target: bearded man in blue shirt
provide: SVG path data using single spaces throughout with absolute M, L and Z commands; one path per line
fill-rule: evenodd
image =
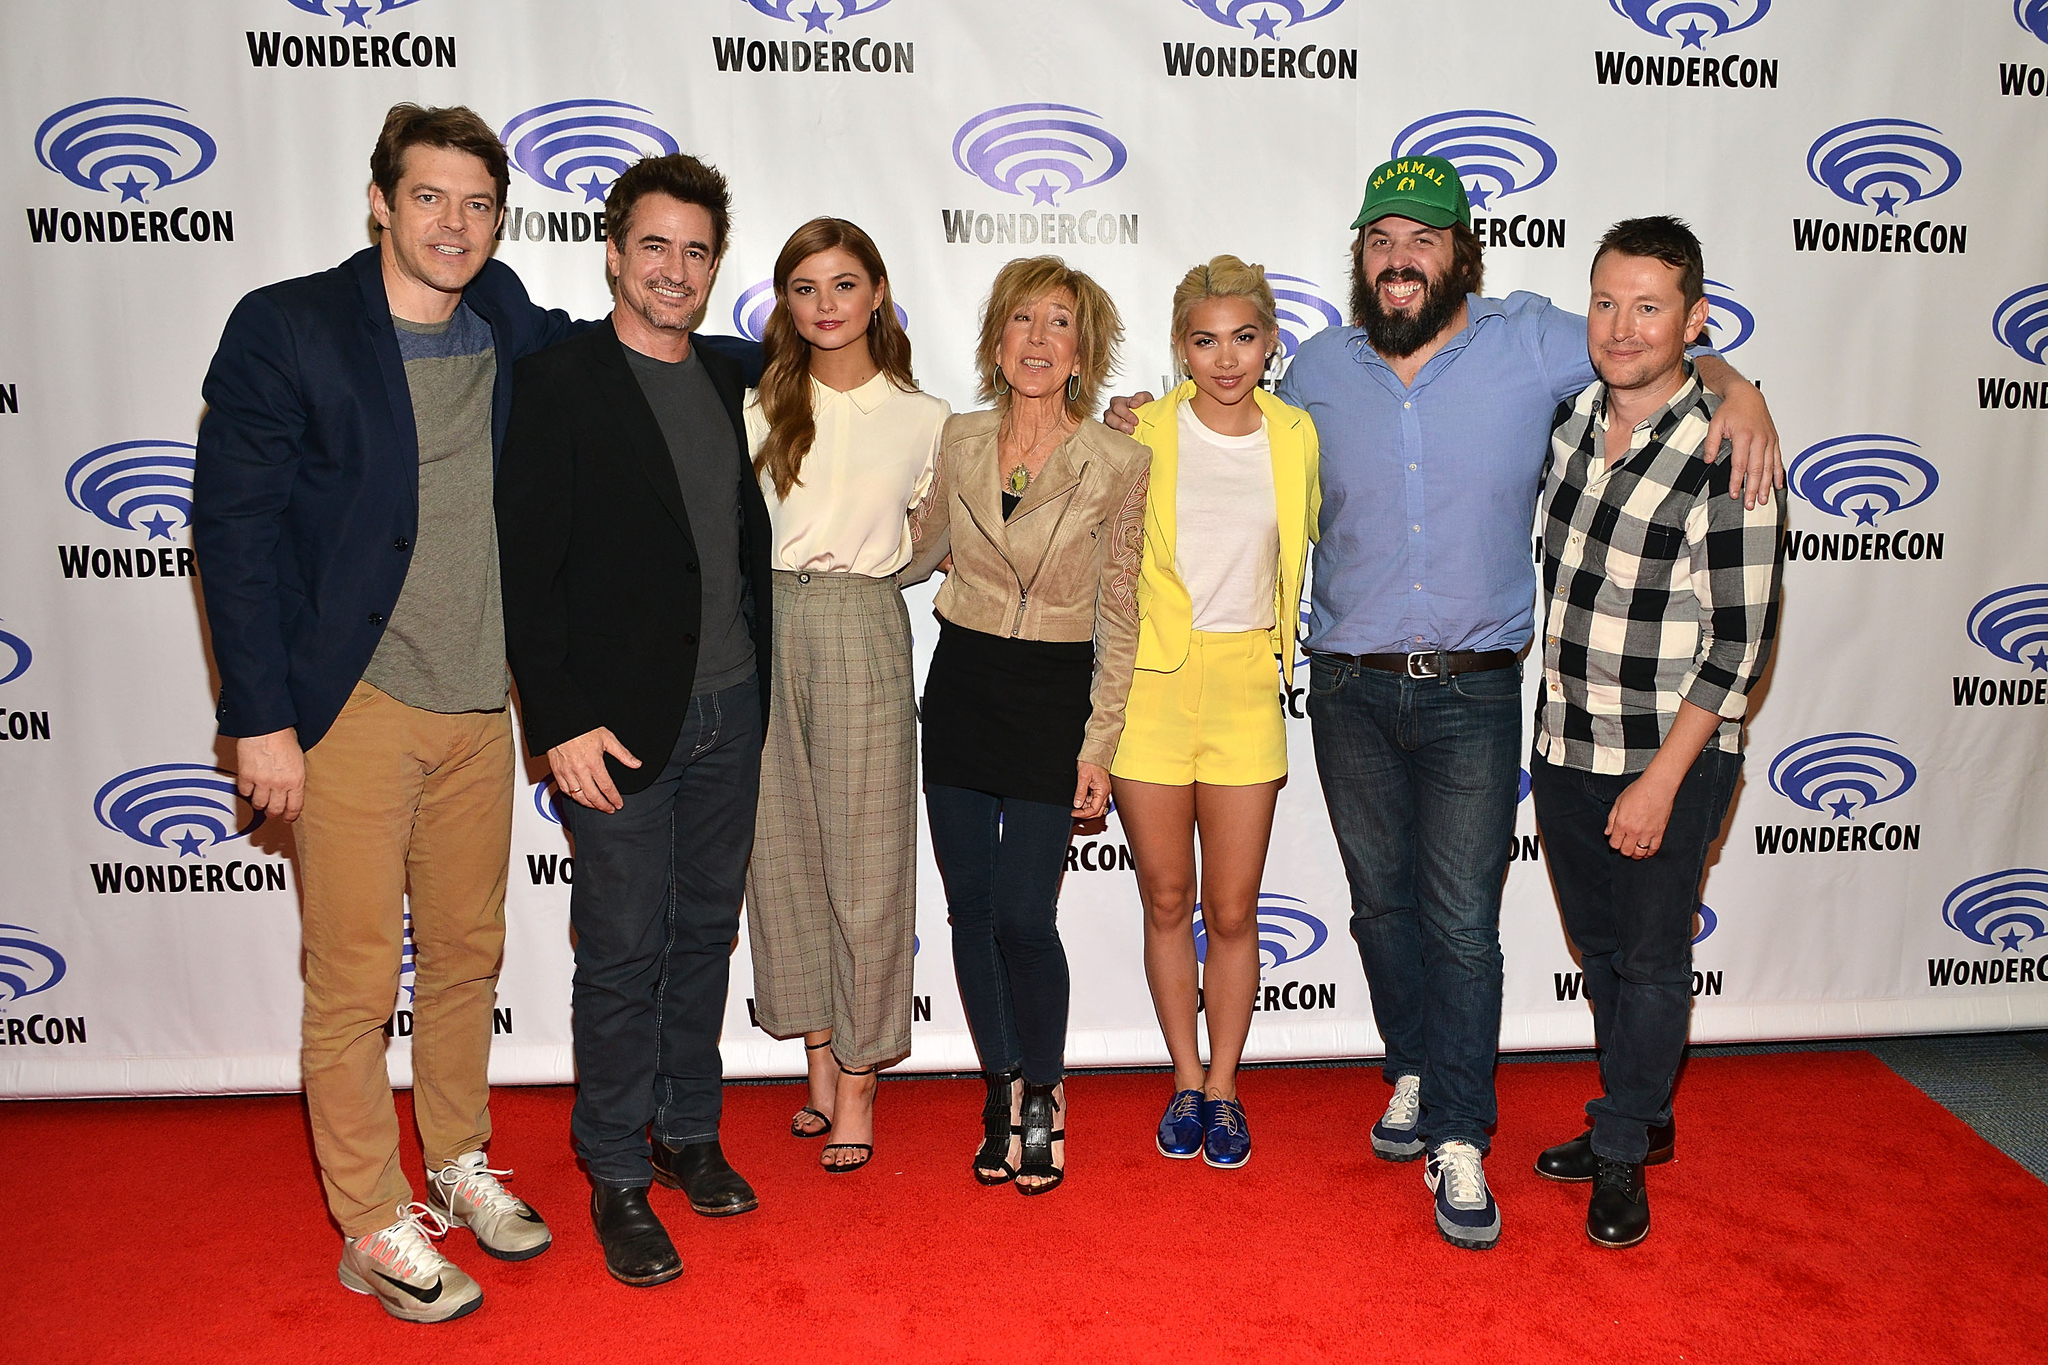
M 1276 392 L 1313 416 L 1321 444 L 1321 510 L 1306 647 L 1312 659 L 1309 710 L 1319 773 L 1352 896 L 1352 922 L 1386 1055 L 1382 1074 L 1395 1091 L 1371 1138 L 1375 1155 L 1399 1163 L 1423 1156 L 1440 1234 L 1460 1248 L 1494 1247 L 1502 1222 L 1482 1166 L 1498 1116 L 1493 1080 L 1501 1012 L 1500 902 L 1519 795 L 1522 656 L 1533 636 L 1534 514 L 1554 410 L 1593 381 L 1584 319 L 1532 294 L 1482 297 L 1483 252 L 1456 167 L 1439 157 L 1405 157 L 1376 168 L 1354 227 L 1352 327 L 1327 329 L 1303 343 Z M 1697 357 L 1700 379 L 1722 399 L 1706 449 L 1733 442 L 1732 493 L 1753 505 L 1783 483 L 1775 431 L 1758 391 L 1716 355 Z

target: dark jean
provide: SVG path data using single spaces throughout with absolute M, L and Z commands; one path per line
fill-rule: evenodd
M 623 798 L 623 809 L 609 814 L 561 800 L 575 844 L 575 874 L 569 910 L 576 938 L 572 1004 L 578 1087 L 570 1121 L 574 1144 L 596 1184 L 626 1187 L 651 1184 L 649 1133 L 670 1146 L 716 1139 L 721 1111 L 722 1067 L 718 1041 L 727 1000 L 730 958 L 739 929 L 745 872 L 753 844 L 763 736 L 758 687 L 752 676 L 729 688 L 692 698 L 677 745 L 655 782 Z
M 1680 784 L 1659 850 L 1647 859 L 1628 858 L 1610 847 L 1604 829 L 1611 807 L 1636 776 L 1593 774 L 1532 758 L 1530 767 L 1536 816 L 1567 933 L 1582 955 L 1584 994 L 1593 1010 L 1603 1095 L 1588 1104 L 1594 1153 L 1612 1160 L 1641 1163 L 1648 1152 L 1648 1129 L 1671 1122 L 1671 1092 L 1685 1050 L 1692 999 L 1692 939 L 1706 857 L 1725 817 L 1742 763 L 1741 756 L 1710 748 L 1701 754 Z
M 962 1002 L 982 1064 L 991 1073 L 1018 1069 L 1033 1084 L 1050 1085 L 1062 1080 L 1070 991 L 1068 963 L 1056 924 L 1058 892 L 1074 822 L 1071 808 L 928 783 L 926 797 L 932 846 L 947 894 L 953 953 Z
M 1420 1078 L 1419 1137 L 1431 1148 L 1458 1139 L 1487 1152 L 1497 1112 L 1493 1075 L 1499 1038 L 1503 975 L 1499 933 L 1500 904 L 1519 794 L 1521 695 L 1519 666 L 1436 679 L 1415 679 L 1314 655 L 1308 706 L 1319 775 L 1352 896 L 1351 932 L 1358 945 L 1386 1055 L 1384 1073 L 1389 1082 L 1409 1074 Z

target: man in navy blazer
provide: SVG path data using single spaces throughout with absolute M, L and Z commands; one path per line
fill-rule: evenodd
M 315 1148 L 330 1209 L 345 1238 L 339 1278 L 407 1321 L 444 1322 L 477 1308 L 482 1291 L 431 1244 L 452 1222 L 469 1226 L 485 1253 L 508 1260 L 538 1255 L 552 1240 L 545 1222 L 486 1165 L 492 1008 L 502 952 L 514 765 L 493 507 L 494 470 L 511 409 L 512 365 L 582 329 L 565 314 L 533 305 L 512 269 L 490 258 L 507 191 L 507 157 L 492 129 L 470 110 L 399 104 L 390 111 L 372 157 L 370 202 L 380 241 L 331 270 L 253 291 L 233 311 L 205 381 L 195 480 L 194 531 L 220 688 L 219 729 L 236 740 L 239 787 L 255 808 L 297 822 L 305 948 L 302 1065 Z M 416 1113 L 429 1176 L 426 1203 L 416 1203 L 401 1166 L 382 1030 L 397 995 L 408 912 L 416 954 L 412 1056 Z

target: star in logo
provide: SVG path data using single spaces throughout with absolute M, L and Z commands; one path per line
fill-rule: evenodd
M 121 190 L 121 202 L 147 202 L 143 197 L 143 190 L 148 187 L 146 183 L 139 179 L 134 171 L 130 170 L 125 181 L 113 182 L 113 187 Z
M 608 186 L 604 184 L 596 170 L 592 170 L 587 180 L 575 188 L 582 190 L 586 203 L 594 201 L 602 203 L 607 196 Z
M 1494 192 L 1475 183 L 1466 185 L 1468 199 L 1471 206 L 1476 209 L 1488 207 L 1488 201 Z
M 1280 16 L 1275 16 L 1269 11 L 1263 11 L 1261 15 L 1252 17 L 1249 21 L 1255 37 L 1276 38 L 1276 30 L 1280 21 Z
M 139 523 L 149 531 L 149 539 L 170 539 L 170 531 L 174 524 L 158 509 L 151 519 Z
M 2017 928 L 2009 928 L 2006 933 L 1998 938 L 1998 942 L 2003 950 L 2018 951 L 2023 945 L 2025 941 L 2021 936 Z
M 827 21 L 831 16 L 815 1 L 810 11 L 800 12 L 800 16 L 806 20 L 805 32 L 818 31 L 829 32 Z
M 1833 812 L 1835 818 L 1853 818 L 1855 807 L 1853 800 L 1845 793 L 1832 802 L 1826 803 Z
M 1682 37 L 1682 50 L 1687 47 L 1703 49 L 1703 39 L 1708 32 L 1695 17 L 1689 27 L 1675 31 Z
M 349 2 L 337 6 L 335 12 L 342 17 L 344 28 L 352 24 L 368 28 L 367 15 L 371 12 L 369 6 L 349 0 Z
M 1878 215 L 1887 215 L 1896 217 L 1896 206 L 1902 199 L 1887 188 L 1875 197 L 1874 204 Z
M 1856 525 L 1873 525 L 1882 508 L 1873 500 L 1867 499 L 1862 505 L 1849 509 L 1854 513 Z
M 1033 197 L 1033 205 L 1055 203 L 1055 196 L 1058 187 L 1051 182 L 1048 176 L 1042 173 L 1038 182 L 1024 187 L 1031 190 Z
M 180 837 L 173 840 L 174 845 L 179 849 L 179 856 L 194 856 L 203 857 L 201 850 L 204 842 L 195 834 L 188 830 Z
M 2027 657 L 2030 666 L 2030 671 L 2037 671 L 2048 672 L 2048 646 L 2038 647 L 2035 652 Z

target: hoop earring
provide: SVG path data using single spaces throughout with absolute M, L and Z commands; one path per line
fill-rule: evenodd
M 1000 398 L 1008 395 L 1010 387 L 999 365 L 994 372 L 992 387 L 996 396 Z
M 1066 398 L 1069 403 L 1078 401 L 1080 390 L 1078 371 L 1070 374 L 1066 384 Z

